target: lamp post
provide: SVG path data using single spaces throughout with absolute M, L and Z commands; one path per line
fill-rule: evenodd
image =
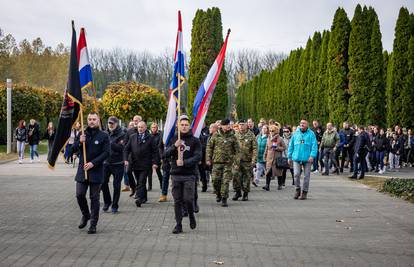
M 9 154 L 11 153 L 12 143 L 12 79 L 8 79 L 6 80 L 7 86 L 7 154 Z

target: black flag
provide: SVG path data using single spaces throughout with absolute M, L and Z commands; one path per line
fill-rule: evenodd
M 58 124 L 52 148 L 48 158 L 49 167 L 54 168 L 58 156 L 64 147 L 70 136 L 72 127 L 77 120 L 82 104 L 82 96 L 81 92 L 79 75 L 77 53 L 77 43 L 76 32 L 74 27 L 74 23 L 72 20 L 72 36 L 69 68 L 67 86 L 65 91 Z

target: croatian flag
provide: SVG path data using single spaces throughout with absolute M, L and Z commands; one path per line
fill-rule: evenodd
M 209 71 L 206 77 L 200 87 L 195 98 L 194 102 L 193 111 L 193 115 L 194 119 L 192 123 L 192 132 L 194 136 L 198 138 L 200 136 L 203 126 L 209 107 L 222 67 L 224 61 L 227 43 L 230 32 L 230 29 L 229 29 L 224 43 L 215 61 Z
M 177 120 L 177 113 L 179 106 L 180 101 L 178 98 L 178 84 L 183 81 L 181 79 L 185 77 L 185 64 L 183 51 L 182 30 L 182 25 L 181 14 L 178 10 L 178 30 L 176 40 L 176 45 L 174 57 L 174 68 L 173 75 L 169 90 L 169 101 L 167 115 L 163 133 L 163 141 L 166 146 L 174 135 L 175 128 Z
M 92 87 L 92 71 L 91 66 L 89 61 L 89 57 L 88 53 L 84 28 L 81 28 L 78 44 L 77 49 L 77 54 L 79 66 L 79 70 L 80 84 L 82 90 L 86 90 L 87 91 L 89 95 L 93 96 L 94 94 L 90 90 Z

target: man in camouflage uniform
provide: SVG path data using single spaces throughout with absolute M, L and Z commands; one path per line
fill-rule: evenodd
M 243 194 L 242 201 L 248 201 L 248 194 L 250 191 L 250 184 L 253 177 L 253 168 L 256 164 L 257 150 L 257 145 L 255 136 L 253 132 L 248 130 L 248 126 L 245 120 L 239 120 L 239 132 L 235 134 L 239 144 L 239 156 L 237 157 L 240 161 L 235 163 L 233 167 L 233 188 L 235 189 L 236 193 L 232 199 L 232 200 L 237 201 L 241 196 L 241 190 L 243 190 Z
M 229 184 L 232 177 L 232 167 L 235 162 L 240 162 L 236 159 L 239 155 L 239 147 L 238 142 L 231 128 L 229 119 L 221 120 L 221 126 L 217 133 L 212 136 L 207 145 L 206 154 L 206 165 L 213 166 L 212 175 L 213 186 L 217 195 L 216 202 L 222 202 L 222 207 L 228 207 L 227 200 L 229 192 Z

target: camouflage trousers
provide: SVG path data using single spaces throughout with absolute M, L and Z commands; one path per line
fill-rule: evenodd
M 241 162 L 238 169 L 233 168 L 233 174 L 232 172 L 233 178 L 233 187 L 235 191 L 251 192 L 250 191 L 250 184 L 253 178 L 252 164 L 249 162 Z
M 229 184 L 232 178 L 232 164 L 226 163 L 227 164 L 215 163 L 213 164 L 212 175 L 211 175 L 215 193 L 221 195 L 221 197 L 228 198 L 229 194 Z

